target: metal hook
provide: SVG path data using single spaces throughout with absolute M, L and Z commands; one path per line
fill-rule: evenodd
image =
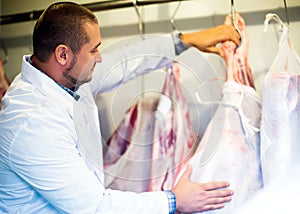
M 243 39 L 242 33 L 241 32 L 239 28 L 238 27 L 237 19 L 236 16 L 236 12 L 234 2 L 234 0 L 231 0 L 231 15 L 232 23 L 236 30 L 239 34 L 241 39 L 240 44 L 238 47 L 242 45 Z
M 140 34 L 142 37 L 143 39 L 143 36 L 145 33 L 144 23 L 143 18 L 140 11 L 138 10 L 140 9 L 138 5 L 138 0 L 133 0 L 132 2 L 133 4 L 138 17 L 138 30 Z
M 171 17 L 170 21 L 173 31 L 178 31 L 178 29 L 176 27 L 174 21 L 175 23 L 175 17 L 181 5 L 181 2 L 183 1 L 180 0 L 179 1 L 172 16 Z
M 286 0 L 284 0 L 285 13 L 287 25 L 288 27 L 290 23 L 289 22 L 289 18 L 287 5 Z
M 143 41 L 145 38 L 144 39 L 145 31 L 145 30 L 143 18 L 141 13 L 139 9 L 140 9 L 140 6 L 138 4 L 138 0 L 132 0 L 132 2 L 133 4 L 138 17 L 138 30 L 140 35 Z M 141 77 L 141 98 L 143 98 L 145 93 L 144 90 L 145 92 L 145 78 L 143 74 Z
M 233 25 L 236 27 L 237 25 L 236 13 L 234 4 L 234 0 L 231 0 L 231 16 Z

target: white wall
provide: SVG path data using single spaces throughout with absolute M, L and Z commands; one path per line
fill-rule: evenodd
M 264 60 L 267 56 L 276 52 L 276 34 L 269 29 L 268 33 L 263 33 L 263 28 L 264 14 L 267 12 L 281 11 L 281 18 L 285 21 L 285 16 L 282 9 L 283 5 L 283 0 L 244 0 L 242 1 L 236 1 L 236 10 L 245 15 L 244 17 L 247 25 L 247 30 L 251 45 L 249 54 L 250 62 L 254 70 L 262 70 L 268 68 L 271 59 Z M 184 32 L 211 27 L 222 23 L 224 17 L 230 10 L 230 1 L 226 0 L 192 0 L 182 2 L 175 19 L 175 23 L 178 29 Z M 8 48 L 10 60 L 5 67 L 10 80 L 18 73 L 22 54 L 31 54 L 31 35 L 35 21 L 4 25 L 0 26 L 0 38 L 4 41 L 4 45 Z M 138 34 L 137 22 L 138 20 L 134 8 L 125 8 L 95 13 L 99 19 L 104 43 L 102 49 L 115 42 L 127 37 Z M 169 21 L 178 2 L 156 5 L 144 6 L 143 10 L 146 33 L 167 33 L 172 31 Z M 56 0 L 45 0 L 41 1 L 31 0 L 1 0 L 1 15 L 6 15 L 43 9 Z M 290 19 L 298 20 L 290 23 L 290 36 L 297 52 L 300 53 L 300 40 L 298 35 L 300 35 L 300 0 L 288 0 L 287 3 L 290 8 L 297 7 L 297 11 L 290 14 Z M 77 0 L 76 2 L 83 4 L 94 2 L 91 0 Z M 268 39 L 274 39 L 269 42 Z
M 239 11 L 246 21 L 247 33 L 250 42 L 249 57 L 249 63 L 253 72 L 258 90 L 260 94 L 261 79 L 270 66 L 277 51 L 278 35 L 276 25 L 270 25 L 267 33 L 263 33 L 263 24 L 266 12 L 276 12 L 285 22 L 285 17 L 282 0 L 236 0 L 236 10 Z M 222 23 L 225 17 L 230 11 L 230 0 L 192 0 L 182 2 L 175 19 L 176 26 L 180 31 L 185 32 L 212 27 Z M 99 19 L 103 43 L 101 50 L 106 50 L 121 40 L 139 34 L 137 25 L 138 21 L 134 8 L 126 8 L 107 11 L 97 12 L 95 13 Z M 27 54 L 31 54 L 32 50 L 31 45 L 31 35 L 35 21 L 25 22 L 0 26 L 0 36 L 9 53 L 9 62 L 4 66 L 8 77 L 11 81 L 20 69 L 22 55 Z M 146 34 L 159 34 L 173 32 L 169 21 L 178 3 L 178 2 L 146 6 L 141 9 L 144 17 L 145 29 Z M 137 92 L 141 89 L 141 78 L 130 83 L 133 86 L 126 86 L 126 95 L 130 94 L 128 98 L 124 100 L 122 105 L 118 102 L 112 100 L 117 98 L 109 94 L 103 95 L 101 99 L 103 110 L 112 109 L 112 103 L 116 106 L 120 106 L 118 110 L 103 116 L 104 120 L 110 121 L 114 120 L 111 115 L 117 118 L 115 123 L 117 124 L 128 106 Z M 1 15 L 5 15 L 44 9 L 50 4 L 57 1 L 51 0 L 45 0 L 41 1 L 31 0 L 1 0 Z M 290 37 L 296 51 L 300 55 L 300 0 L 288 0 L 287 2 L 289 9 L 290 21 Z M 195 59 L 193 63 L 197 64 L 197 60 L 203 63 L 208 72 L 210 70 L 216 72 L 216 76 L 224 74 L 224 70 L 220 71 L 215 71 L 224 66 L 218 57 L 209 55 L 202 55 L 192 51 L 182 58 L 183 63 L 189 63 L 189 58 L 194 57 Z M 182 84 L 190 91 L 195 91 L 197 83 L 189 85 L 195 74 L 187 72 L 182 79 Z M 145 85 L 155 82 L 158 89 L 162 86 L 163 78 L 152 75 L 145 77 L 146 81 Z M 111 124 L 105 128 L 107 137 L 115 125 Z M 76 2 L 81 4 L 94 2 L 91 0 L 77 0 Z M 188 100 L 192 113 L 195 107 L 193 100 Z M 194 126 L 198 126 L 198 117 L 194 117 Z M 208 110 L 204 108 L 201 114 Z M 202 130 L 205 125 L 200 125 Z M 124 96 L 119 94 L 119 98 Z M 196 108 L 199 109 L 198 104 Z

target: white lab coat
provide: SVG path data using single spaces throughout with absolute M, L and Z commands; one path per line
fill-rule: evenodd
M 104 55 L 102 63 L 96 65 L 92 81 L 80 87 L 77 92 L 81 98 L 77 101 L 46 75 L 35 68 L 28 61 L 28 56 L 24 56 L 21 73 L 16 77 L 3 100 L 3 105 L 0 116 L 0 211 L 12 213 L 126 213 L 160 214 L 168 212 L 168 202 L 165 192 L 156 192 L 139 194 L 106 189 L 104 187 L 104 178 L 102 169 L 102 148 L 98 114 L 94 99 L 97 94 L 111 90 L 130 79 L 142 74 L 166 65 L 170 60 L 175 58 L 175 53 L 171 36 L 161 36 L 150 41 L 146 40 L 130 48 L 120 49 L 112 54 Z

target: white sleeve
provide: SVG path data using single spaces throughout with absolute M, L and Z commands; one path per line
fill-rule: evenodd
M 51 113 L 46 111 L 43 115 L 39 112 L 24 123 L 20 124 L 19 130 L 14 138 L 10 152 L 11 163 L 10 164 L 16 174 L 25 182 L 22 188 L 25 191 L 31 192 L 32 201 L 38 200 L 42 197 L 60 212 L 73 213 L 112 213 L 151 214 L 155 213 L 159 214 L 168 213 L 168 202 L 165 192 L 147 193 L 138 194 L 130 192 L 124 192 L 105 189 L 102 183 L 93 172 L 89 169 L 78 151 L 74 142 L 76 141 L 75 131 L 71 121 L 67 122 L 68 118 L 55 112 Z M 17 187 L 21 189 L 21 184 Z M 29 185 L 25 187 L 25 183 Z
M 145 74 L 153 70 L 161 68 L 165 66 L 169 63 L 175 59 L 175 52 L 174 43 L 171 35 L 164 35 L 149 39 L 138 42 L 133 45 L 121 48 L 111 53 L 107 54 L 103 54 L 101 63 L 97 63 L 95 67 L 93 75 L 93 79 L 91 83 L 92 90 L 94 95 L 111 90 L 123 83 L 140 75 Z
M 106 192 L 107 198 L 110 203 L 110 209 L 106 209 L 100 206 L 98 208 L 101 214 L 102 212 L 116 214 L 116 213 L 129 214 L 168 214 L 169 212 L 168 201 L 167 197 L 165 193 L 161 191 L 155 192 L 147 192 L 138 194 L 131 192 L 123 192 L 115 190 L 111 190 L 107 189 Z

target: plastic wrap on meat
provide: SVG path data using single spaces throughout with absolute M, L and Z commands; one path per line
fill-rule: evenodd
M 299 98 L 300 90 L 300 80 L 299 75 L 295 75 L 284 73 L 269 73 L 264 80 L 263 95 L 264 102 L 263 103 L 262 115 L 261 140 L 263 145 L 262 150 L 262 165 L 264 182 L 267 184 L 271 182 L 275 178 L 282 175 L 289 166 L 296 162 L 299 162 L 300 145 L 299 140 L 300 135 L 299 131 L 300 123 L 300 102 Z
M 225 42 L 222 47 L 224 51 L 227 68 L 227 77 L 222 90 L 222 99 L 213 117 L 210 122 L 198 147 L 195 153 L 189 162 L 193 169 L 191 177 L 191 181 L 202 182 L 207 182 L 224 180 L 230 182 L 230 188 L 235 191 L 232 201 L 225 205 L 224 209 L 204 212 L 206 213 L 231 214 L 248 199 L 262 187 L 262 180 L 260 160 L 260 151 L 259 128 L 261 117 L 261 103 L 260 98 L 254 88 L 253 80 L 250 68 L 247 61 L 247 56 L 248 42 L 245 33 L 244 19 L 237 13 L 238 25 L 243 37 L 243 43 L 237 49 L 234 43 L 230 41 Z M 231 20 L 228 15 L 225 20 L 225 24 L 231 24 Z
M 262 122 L 261 127 L 261 159 L 264 183 L 265 185 L 269 185 L 275 179 L 286 174 L 286 171 L 293 165 L 300 165 L 300 145 L 299 141 L 300 135 L 300 72 L 300 59 L 294 50 L 291 42 L 288 36 L 288 27 L 284 26 L 280 39 L 278 52 L 269 70 L 264 79 L 263 86 Z
M 257 214 L 255 213 L 264 214 L 270 213 L 274 214 L 293 213 L 298 213 L 300 197 L 300 187 L 299 183 L 300 177 L 300 165 L 298 164 L 296 165 L 292 165 L 279 177 L 274 177 L 271 183 L 267 185 L 260 191 L 256 194 L 244 205 L 232 213 L 235 214 Z

